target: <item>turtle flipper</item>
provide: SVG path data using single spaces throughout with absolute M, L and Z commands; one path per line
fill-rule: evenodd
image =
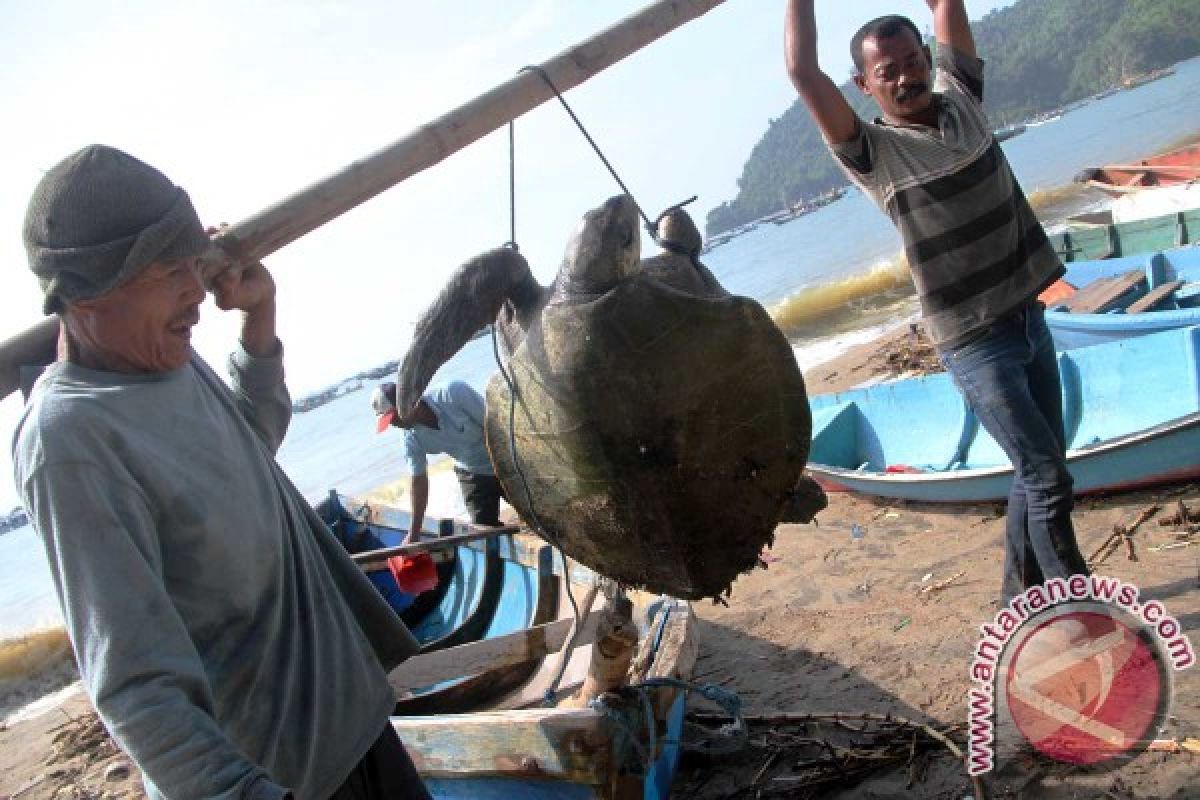
M 407 411 L 420 398 L 438 368 L 456 353 L 480 330 L 494 321 L 499 321 L 507 334 L 506 343 L 515 348 L 516 342 L 510 341 L 514 333 L 522 334 L 529 321 L 534 318 L 544 302 L 546 293 L 534 278 L 524 257 L 511 248 L 497 248 L 475 257 L 458 268 L 433 303 L 417 321 L 412 342 L 398 371 L 397 388 L 397 406 Z

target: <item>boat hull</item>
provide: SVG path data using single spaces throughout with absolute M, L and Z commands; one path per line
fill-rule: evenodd
M 1052 245 L 1068 267 L 1074 262 L 1138 255 L 1196 243 L 1200 238 L 1200 208 L 1142 220 L 1070 229 L 1050 236 Z
M 1074 481 L 1074 491 L 1077 496 L 1128 490 L 1200 478 L 1200 414 L 1093 449 L 1068 451 L 1068 466 Z M 990 502 L 1005 500 L 1011 488 L 1013 471 L 1011 466 L 937 473 L 894 474 L 860 473 L 846 469 L 810 463 L 809 472 L 826 491 L 849 491 L 878 496 L 933 503 Z
M 943 373 L 810 398 L 813 420 L 813 439 L 808 472 L 828 491 L 854 491 L 872 495 L 928 502 L 990 502 L 1008 497 L 1014 472 L 1003 450 L 981 425 L 947 374 Z M 1200 477 L 1200 327 L 1191 327 L 1058 354 L 1062 410 L 1068 445 L 1067 460 L 1077 494 L 1118 491 Z
M 460 546 L 459 562 L 470 563 L 472 553 L 503 562 L 504 588 L 489 625 L 471 642 L 437 650 L 426 649 L 388 675 L 400 697 L 392 723 L 434 798 L 574 798 L 667 800 L 679 760 L 686 695 L 673 688 L 652 690 L 645 703 L 636 691 L 604 696 L 600 707 L 544 707 L 571 695 L 589 680 L 593 638 L 534 657 L 538 647 L 546 648 L 554 626 L 596 626 L 596 619 L 624 600 L 611 600 L 597 590 L 600 578 L 586 567 L 557 558 L 542 540 L 533 536 L 502 535 Z M 629 600 L 640 635 L 632 682 L 656 678 L 689 680 L 696 657 L 692 609 L 685 601 L 633 592 L 621 596 Z M 406 511 L 364 506 L 363 519 L 381 539 L 408 528 Z M 629 742 L 629 731 L 639 732 L 640 748 Z M 347 498 L 343 506 L 358 507 Z

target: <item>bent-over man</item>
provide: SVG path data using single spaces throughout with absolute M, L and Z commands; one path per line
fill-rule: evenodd
M 140 768 L 149 797 L 230 799 L 429 797 L 388 720 L 395 701 L 386 672 L 417 649 L 411 635 L 284 474 L 274 457 L 291 417 L 275 323 L 275 284 L 260 263 L 223 271 L 212 279 L 217 306 L 242 314 L 241 339 L 228 364 L 234 387 L 230 390 L 189 345 L 204 294 L 200 257 L 210 243 L 186 193 L 155 169 L 114 148 L 91 145 L 49 170 L 33 193 L 23 229 L 29 262 L 44 291 L 44 311 L 60 317 L 59 359 L 36 382 L 14 441 L 14 475 L 46 552 L 85 687 L 109 731 Z
M 1071 525 L 1072 481 L 1066 465 L 1059 379 L 1052 341 L 1037 296 L 1065 271 L 1024 196 L 992 132 L 982 106 L 984 76 L 962 0 L 926 0 L 933 13 L 937 44 L 936 83 L 931 75 L 931 56 L 912 20 L 897 16 L 882 17 L 864 25 L 850 43 L 857 86 L 876 100 L 884 116 L 870 123 L 860 119 L 831 79 L 818 67 L 814 0 L 789 0 L 785 33 L 787 70 L 830 148 L 849 177 L 892 219 L 902 236 L 927 329 L 944 364 L 983 425 L 1005 451 L 1015 468 L 1008 508 L 1002 602 L 1045 579 L 1088 573 Z
M 372 394 L 372 405 L 377 417 L 377 431 L 382 432 L 391 426 L 403 429 L 405 456 L 411 472 L 412 524 L 405 541 L 415 541 L 423 523 L 428 502 L 429 482 L 427 471 L 428 455 L 444 453 L 455 459 L 454 467 L 464 502 L 475 524 L 499 526 L 499 503 L 503 493 L 487 451 L 484 439 L 485 401 L 479 393 L 462 381 L 453 381 L 444 387 L 431 389 L 405 414 L 396 408 L 396 384 L 390 382 L 379 385 Z

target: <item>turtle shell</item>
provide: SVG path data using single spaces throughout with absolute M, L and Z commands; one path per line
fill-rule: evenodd
M 689 599 L 719 596 L 739 574 L 753 568 L 804 468 L 810 443 L 811 423 L 803 379 L 789 343 L 758 302 L 740 296 L 704 297 L 680 292 L 647 275 L 637 273 L 593 300 L 550 303 L 507 363 L 516 385 L 515 401 L 502 375 L 493 378 L 487 391 L 486 443 L 507 498 L 523 519 L 576 560 L 622 584 Z

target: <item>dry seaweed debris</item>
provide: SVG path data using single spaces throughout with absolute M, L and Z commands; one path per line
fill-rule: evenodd
M 907 332 L 887 339 L 867 357 L 867 365 L 873 375 L 886 375 L 891 377 L 934 374 L 944 371 L 932 342 L 918 324 L 911 323 Z
M 731 762 L 723 763 L 721 757 L 710 757 L 709 770 L 755 765 L 754 774 L 733 792 L 722 795 L 729 800 L 748 798 L 819 798 L 853 787 L 877 773 L 903 769 L 909 791 L 922 782 L 932 757 L 947 752 L 960 761 L 963 753 L 950 738 L 961 726 L 948 726 L 939 730 L 892 715 L 864 713 L 792 713 L 745 716 L 749 731 L 746 748 Z M 727 723 L 729 718 L 719 714 L 695 713 L 688 715 L 692 721 L 705 724 Z M 965 777 L 978 797 L 986 796 L 978 779 Z

